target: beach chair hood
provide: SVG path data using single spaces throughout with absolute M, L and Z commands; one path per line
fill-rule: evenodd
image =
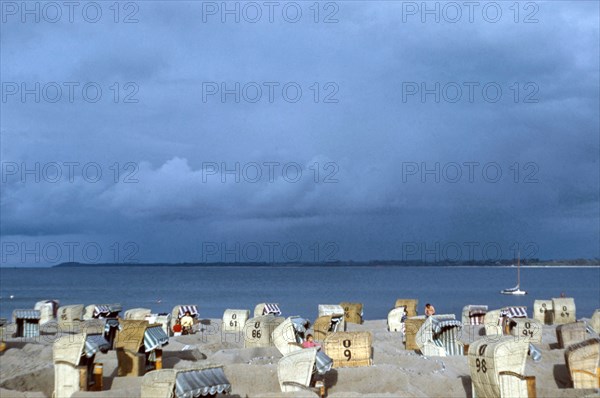
M 41 317 L 41 313 L 39 310 L 27 309 L 17 309 L 13 311 L 13 322 L 16 322 L 16 319 L 33 320 L 37 320 L 39 321 Z
M 321 304 L 319 305 L 318 306 L 318 311 L 319 317 L 328 315 L 332 316 L 343 317 L 344 315 L 344 310 L 342 306 L 335 304 Z
M 185 315 L 185 312 L 190 312 L 191 317 L 197 318 L 199 315 L 198 305 L 178 305 L 173 308 L 172 313 L 172 319 L 179 319 Z
M 231 385 L 224 373 L 221 366 L 207 365 L 207 366 L 188 369 L 169 369 L 157 370 L 149 372 L 143 377 L 142 381 L 141 398 L 171 397 L 184 398 L 194 398 L 212 395 L 230 393 L 231 389 Z
M 152 309 L 142 308 L 135 308 L 133 309 L 125 310 L 123 318 L 127 320 L 145 320 L 146 316 L 150 315 L 152 311 L 150 310 Z
M 462 315 L 462 319 L 463 325 L 479 325 L 484 323 L 484 319 L 485 315 L 488 311 L 488 305 L 468 305 L 463 308 Z
M 74 366 L 78 366 L 82 357 L 92 358 L 98 351 L 105 352 L 109 349 L 109 344 L 102 335 L 94 334 L 87 335 L 85 334 L 76 334 L 74 335 L 63 336 L 56 340 L 53 346 L 53 359 L 55 363 L 60 362 L 68 363 Z

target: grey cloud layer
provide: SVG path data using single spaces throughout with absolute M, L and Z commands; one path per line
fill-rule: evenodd
M 98 24 L 2 24 L 2 82 L 94 81 L 104 88 L 101 102 L 21 103 L 12 99 L 2 104 L 1 148 L 2 162 L 97 162 L 107 169 L 113 162 L 138 164 L 137 184 L 113 184 L 107 177 L 99 182 L 23 183 L 8 175 L 1 185 L 2 239 L 62 236 L 108 237 L 139 242 L 143 261 L 192 261 L 198 250 L 189 240 L 318 240 L 340 242 L 340 258 L 399 258 L 401 241 L 534 241 L 540 245 L 540 257 L 599 257 L 599 123 L 598 4 L 594 2 L 541 2 L 537 24 L 514 24 L 508 16 L 499 23 L 420 23 L 417 16 L 402 24 L 402 3 L 339 2 L 338 24 L 290 23 L 202 23 L 200 3 L 140 3 L 139 24 L 123 25 L 105 21 Z M 454 104 L 402 100 L 402 82 L 496 82 L 504 89 L 499 103 L 461 101 Z M 278 96 L 274 103 L 220 102 L 217 95 L 204 104 L 201 83 L 206 82 L 297 82 L 303 89 L 302 101 L 290 104 Z M 221 183 L 214 175 L 202 182 L 202 166 L 208 162 L 247 163 L 272 161 L 301 163 L 305 177 L 293 184 L 280 177 L 273 183 Z M 467 162 L 498 163 L 504 174 L 500 183 L 485 182 L 480 175 L 472 184 L 463 176 L 459 183 L 421 183 L 418 174 L 403 182 L 402 167 L 407 161 L 430 165 Z M 309 85 L 334 81 L 339 87 L 338 104 L 314 103 Z M 538 103 L 514 103 L 510 87 L 515 82 L 534 82 L 539 86 Z M 333 161 L 339 168 L 336 184 L 314 184 L 309 166 Z M 136 82 L 138 104 L 113 103 L 109 85 Z M 513 183 L 510 166 L 517 162 L 521 167 L 531 161 L 538 167 L 536 184 Z

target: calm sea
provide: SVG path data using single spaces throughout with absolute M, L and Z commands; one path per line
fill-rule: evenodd
M 32 308 L 37 300 L 58 299 L 62 304 L 121 303 L 125 309 L 140 307 L 150 308 L 155 312 L 170 312 L 175 304 L 198 304 L 202 318 L 221 318 L 224 310 L 228 308 L 251 309 L 259 302 L 279 302 L 284 316 L 299 315 L 312 319 L 316 317 L 318 304 L 329 304 L 347 301 L 364 303 L 364 319 L 384 319 L 397 298 L 418 298 L 420 314 L 426 302 L 434 304 L 438 313 L 454 313 L 459 317 L 465 304 L 485 304 L 493 308 L 509 305 L 526 305 L 530 314 L 534 300 L 558 297 L 563 292 L 569 297 L 575 297 L 578 317 L 590 317 L 595 308 L 600 308 L 600 268 L 553 267 L 521 268 L 521 287 L 530 293 L 525 296 L 507 296 L 499 294 L 500 289 L 512 287 L 516 282 L 516 269 L 507 267 L 310 267 L 134 267 L 116 267 L 40 268 L 0 269 L 0 316 L 9 318 L 15 308 Z

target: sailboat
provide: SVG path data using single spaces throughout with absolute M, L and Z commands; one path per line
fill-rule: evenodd
M 517 284 L 515 287 L 501 290 L 500 293 L 510 295 L 523 295 L 527 294 L 527 292 L 523 290 L 520 289 L 520 251 L 518 254 L 517 276 Z

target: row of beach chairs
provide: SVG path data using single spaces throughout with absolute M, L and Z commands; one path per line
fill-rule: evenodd
M 535 343 L 541 343 L 543 326 L 549 319 L 535 318 L 539 308 L 557 309 L 574 322 L 565 323 L 562 315 L 552 318 L 561 320 L 556 330 L 559 346 L 565 349 L 565 360 L 575 388 L 600 388 L 600 338 L 589 338 L 589 331 L 600 332 L 600 310 L 596 310 L 589 325 L 576 321 L 574 299 L 562 298 L 544 301 L 534 306 L 534 318 L 528 318 L 526 307 L 507 307 L 491 311 L 484 305 L 472 305 L 464 307 L 461 322 L 452 313 L 427 317 L 417 315 L 417 300 L 399 299 L 388 317 L 389 331 L 404 331 L 407 349 L 415 349 L 428 356 L 468 355 L 474 396 L 535 396 L 535 380 L 523 375 L 527 353 L 535 360 Z M 151 310 L 138 308 L 125 311 L 123 319 L 117 317 L 122 310 L 118 304 L 69 306 L 53 309 L 59 322 L 81 322 L 88 325 L 95 320 L 97 329 L 87 327 L 83 333 L 63 336 L 55 342 L 56 388 L 64 387 L 76 390 L 98 389 L 100 371 L 94 361 L 95 352 L 115 348 L 119 362 L 118 376 L 140 376 L 146 374 L 142 389 L 150 391 L 158 385 L 168 389 L 190 384 L 193 379 L 204 380 L 203 385 L 194 387 L 227 391 L 227 383 L 221 368 L 215 367 L 182 371 L 162 368 L 162 347 L 167 343 L 171 334 L 171 320 L 179 318 L 187 311 L 199 322 L 198 306 L 192 305 L 179 305 L 169 314 L 152 314 Z M 368 332 L 346 332 L 346 323 L 362 323 L 362 303 L 346 303 L 318 306 L 319 316 L 313 326 L 315 339 L 322 342 L 322 349 L 303 349 L 301 345 L 311 325 L 309 321 L 300 317 L 283 318 L 278 303 L 260 303 L 254 309 L 252 319 L 249 310 L 229 309 L 223 313 L 222 332 L 243 334 L 244 347 L 276 347 L 283 356 L 277 368 L 281 391 L 296 391 L 313 387 L 324 392 L 323 376 L 333 367 L 372 365 L 372 335 Z M 460 341 L 460 331 L 464 325 L 483 325 L 487 336 L 498 336 L 494 340 L 480 339 L 468 345 Z M 58 306 L 55 300 L 47 300 L 42 306 Z M 39 311 L 41 320 L 41 309 L 15 311 L 12 317 L 18 319 L 19 311 Z M 72 383 L 76 373 L 80 383 Z M 198 376 L 204 372 L 215 377 Z M 29 338 L 36 333 L 26 333 L 22 332 Z

